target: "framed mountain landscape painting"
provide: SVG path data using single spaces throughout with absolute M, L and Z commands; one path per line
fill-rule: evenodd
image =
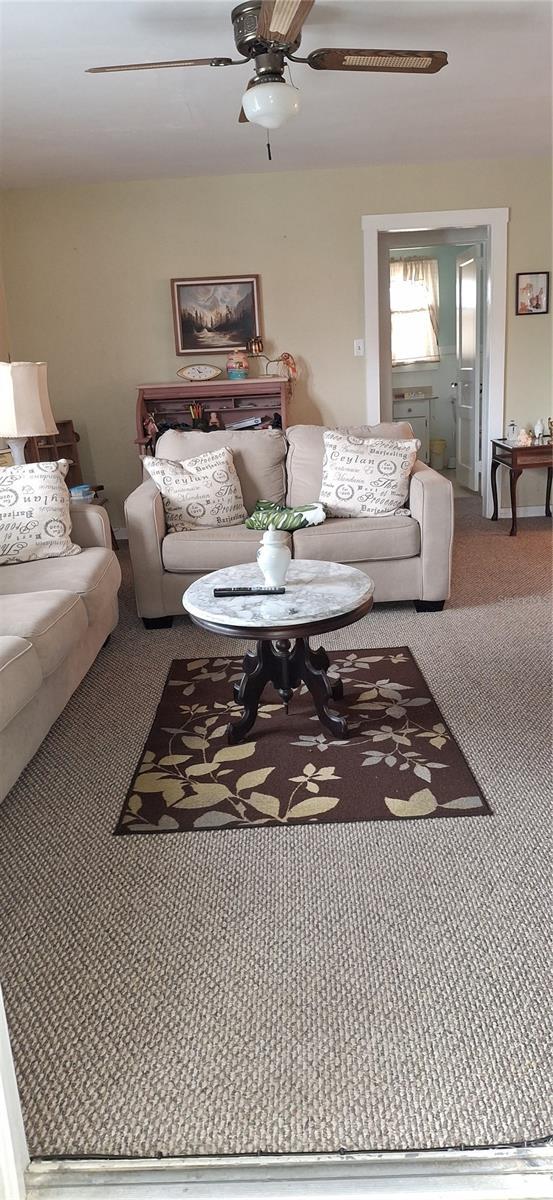
M 261 335 L 259 280 L 258 275 L 241 275 L 220 277 L 172 279 L 171 285 L 176 351 L 177 355 L 196 355 L 200 352 L 221 353 L 237 350 L 246 350 L 248 341 Z

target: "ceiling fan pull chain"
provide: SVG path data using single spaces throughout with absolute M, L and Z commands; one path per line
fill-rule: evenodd
M 266 145 L 267 149 L 267 153 L 269 161 L 272 161 L 272 156 L 270 140 L 269 133 L 267 135 L 267 140 Z

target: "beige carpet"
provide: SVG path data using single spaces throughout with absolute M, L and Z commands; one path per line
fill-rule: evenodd
M 116 838 L 112 831 L 173 658 L 228 652 L 228 642 L 198 631 L 182 618 L 171 631 L 145 632 L 132 611 L 127 590 L 120 627 L 0 811 L 1 972 L 31 1153 L 138 1155 L 391 1149 L 518 1142 L 545 1136 L 552 1128 L 547 1052 L 552 1010 L 547 988 L 549 907 L 550 612 L 548 598 L 550 543 L 545 520 L 523 520 L 517 540 L 507 537 L 508 523 L 482 523 L 470 499 L 458 503 L 453 600 L 444 614 L 416 615 L 409 605 L 384 606 L 356 625 L 324 640 L 328 649 L 409 645 L 495 813 L 485 820 L 303 826 L 166 838 Z

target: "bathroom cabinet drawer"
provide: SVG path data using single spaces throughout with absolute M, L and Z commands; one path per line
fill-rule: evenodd
M 393 421 L 403 420 L 408 421 L 413 429 L 414 436 L 418 438 L 421 444 L 418 456 L 421 461 L 429 462 L 429 427 L 430 405 L 429 399 L 419 399 L 399 400 L 393 399 Z
M 393 400 L 393 413 L 394 419 L 404 419 L 408 420 L 412 417 L 428 417 L 429 409 L 429 402 L 426 400 Z

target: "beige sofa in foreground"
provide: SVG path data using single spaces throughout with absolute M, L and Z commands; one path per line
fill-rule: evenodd
M 408 511 L 384 517 L 327 520 L 321 525 L 302 529 L 289 536 L 294 557 L 349 563 L 368 573 L 375 583 L 374 601 L 414 601 L 418 609 L 440 609 L 449 595 L 453 530 L 453 494 L 451 484 L 425 464 L 417 460 L 411 480 Z M 201 528 L 188 532 L 166 534 L 162 497 L 149 476 L 126 500 L 126 519 L 138 612 L 147 627 L 171 624 L 172 615 L 183 615 L 182 596 L 187 587 L 204 573 L 223 567 L 254 561 L 262 534 L 243 525 L 220 528 Z M 158 439 L 156 457 L 181 461 L 227 445 L 232 450 L 247 512 L 251 512 L 259 498 L 298 506 L 318 500 L 322 476 L 324 427 L 297 425 L 286 430 L 194 432 L 167 431 Z M 361 436 L 407 438 L 414 436 L 410 424 L 402 422 L 348 430 Z
M 81 554 L 0 567 L 0 800 L 4 798 L 87 672 L 118 621 L 118 590 L 122 579 L 119 564 L 111 546 L 111 532 L 107 515 L 101 507 L 76 503 L 71 505 L 72 541 L 83 547 Z

